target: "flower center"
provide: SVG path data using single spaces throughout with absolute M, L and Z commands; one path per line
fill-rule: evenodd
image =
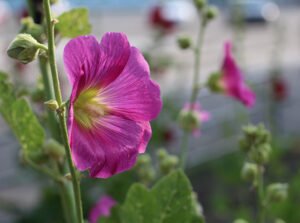
M 98 121 L 98 120 L 107 113 L 107 107 L 105 104 L 101 103 L 101 99 L 99 95 L 99 89 L 94 88 L 90 88 L 82 91 L 77 98 L 74 103 L 74 114 L 76 122 L 81 126 L 89 129 L 96 125 Z

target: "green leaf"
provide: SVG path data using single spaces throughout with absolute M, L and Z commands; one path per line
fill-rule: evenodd
M 0 72 L 0 112 L 14 133 L 16 137 L 19 141 L 22 147 L 24 154 L 31 156 L 36 156 L 40 153 L 42 146 L 44 142 L 45 134 L 44 130 L 26 100 L 22 98 L 21 99 L 17 99 L 14 93 L 12 85 L 7 82 L 7 78 L 4 73 Z
M 172 223 L 176 222 L 185 223 L 197 223 L 195 222 L 201 223 L 200 218 L 196 218 L 194 208 L 192 204 L 192 188 L 189 181 L 182 171 L 176 171 L 162 179 L 154 186 L 152 190 L 149 190 L 141 184 L 134 184 L 129 190 L 124 204 L 118 208 L 114 209 L 114 217 L 110 217 L 109 219 L 104 219 L 99 222 L 103 223 Z M 116 211 L 118 214 L 119 218 L 116 218 Z
M 85 8 L 76 8 L 62 14 L 58 17 L 59 22 L 56 26 L 57 30 L 58 30 L 62 37 L 74 38 L 80 35 L 86 35 L 91 33 L 91 24 L 89 23 L 89 19 L 88 10 Z

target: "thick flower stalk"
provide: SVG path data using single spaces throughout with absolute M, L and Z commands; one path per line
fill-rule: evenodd
M 80 171 L 89 170 L 91 177 L 106 178 L 129 169 L 135 164 L 138 154 L 144 152 L 151 136 L 151 127 L 149 121 L 157 117 L 161 109 L 162 105 L 159 86 L 150 79 L 150 71 L 147 63 L 138 49 L 130 46 L 126 36 L 121 33 L 106 33 L 99 44 L 94 36 L 84 36 L 73 39 L 66 46 L 64 52 L 64 62 L 72 87 L 68 119 L 68 129 L 72 156 L 74 164 Z
M 97 223 L 100 218 L 103 217 L 109 217 L 111 213 L 111 210 L 117 203 L 113 198 L 107 195 L 104 196 L 99 199 L 99 200 L 91 210 L 89 213 L 89 222 L 92 223 Z
M 225 54 L 223 64 L 220 72 L 215 74 L 210 77 L 208 84 L 211 90 L 215 92 L 220 92 L 233 98 L 239 101 L 247 107 L 251 107 L 255 104 L 256 98 L 255 94 L 246 84 L 243 75 L 234 58 L 232 54 L 232 47 L 230 42 L 226 42 L 224 46 Z

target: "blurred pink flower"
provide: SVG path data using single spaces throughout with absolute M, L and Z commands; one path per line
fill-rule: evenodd
M 138 154 L 145 152 L 148 142 L 151 137 L 151 127 L 149 121 L 157 117 L 161 109 L 162 105 L 159 86 L 150 79 L 149 66 L 138 49 L 130 46 L 125 34 L 119 33 L 106 33 L 100 43 L 92 36 L 82 36 L 69 41 L 64 50 L 64 62 L 72 87 L 68 120 L 68 127 L 72 156 L 75 165 L 80 171 L 89 170 L 91 177 L 106 178 L 129 169 L 134 165 Z
M 109 217 L 111 213 L 111 208 L 113 208 L 117 203 L 114 199 L 109 196 L 106 195 L 106 196 L 101 197 L 94 207 L 91 210 L 89 214 L 89 222 L 92 223 L 97 223 L 100 218 L 103 217 Z
M 191 104 L 190 103 L 186 103 L 179 115 L 180 123 L 182 128 L 187 131 L 192 132 L 195 137 L 199 137 L 201 133 L 199 128 L 200 128 L 201 123 L 209 121 L 211 117 L 209 112 L 205 111 L 203 111 L 200 104 L 199 103 L 195 103 Z
M 230 42 L 226 42 L 225 45 L 225 56 L 221 72 L 221 77 L 220 81 L 221 86 L 226 94 L 238 100 L 246 106 L 248 107 L 252 107 L 256 101 L 256 97 L 254 92 L 247 86 L 243 78 L 243 75 L 236 63 L 233 57 L 232 52 L 232 47 Z

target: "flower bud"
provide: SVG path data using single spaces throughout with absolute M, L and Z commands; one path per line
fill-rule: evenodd
M 171 155 L 169 155 L 169 156 L 165 158 L 165 159 L 160 162 L 160 171 L 164 174 L 166 175 L 173 171 L 178 165 L 179 164 L 179 160 L 177 156 Z
M 196 129 L 200 127 L 200 120 L 198 112 L 191 110 L 182 110 L 179 115 L 179 123 L 182 129 L 188 132 L 192 132 Z
M 220 77 L 221 79 L 221 73 L 219 72 L 214 72 L 216 73 L 212 73 L 209 77 L 208 82 L 207 80 L 207 85 L 211 92 L 218 93 L 223 92 L 224 90 L 224 89 L 221 84 Z
M 256 163 L 261 164 L 265 164 L 269 161 L 271 150 L 272 150 L 270 145 L 268 144 L 261 144 L 263 145 L 259 145 L 256 147 L 251 149 L 249 153 L 249 155 L 250 159 Z
M 237 219 L 232 223 L 247 223 L 249 222 L 243 219 Z
M 286 183 L 272 183 L 274 184 L 270 184 L 267 188 L 267 199 L 271 202 L 281 202 L 287 199 L 288 195 L 288 184 Z
M 55 111 L 59 108 L 58 102 L 54 99 L 52 99 L 43 103 L 50 109 L 50 110 Z
M 16 38 L 12 41 L 8 48 L 7 53 L 9 57 L 16 59 L 25 64 L 26 64 L 35 60 L 39 53 L 42 44 L 39 44 L 36 39 L 34 39 L 31 35 L 27 34 L 18 34 Z
M 182 49 L 186 49 L 190 48 L 191 44 L 191 39 L 188 37 L 181 37 L 177 39 L 178 46 Z
M 65 155 L 65 150 L 63 146 L 55 140 L 54 139 L 50 139 L 45 142 L 44 147 L 45 152 L 54 159 L 57 160 L 62 160 Z
M 246 162 L 243 167 L 241 173 L 242 178 L 247 181 L 254 182 L 255 182 L 256 179 L 259 171 L 258 168 L 257 164 Z
M 165 159 L 168 155 L 167 151 L 163 148 L 162 148 L 158 150 L 156 154 L 159 160 L 161 160 Z
M 206 11 L 205 14 L 207 20 L 211 20 L 215 18 L 218 14 L 218 9 L 214 6 L 209 6 Z
M 199 10 L 203 9 L 203 8 L 207 3 L 207 1 L 205 0 L 194 0 L 194 3 L 197 9 Z

